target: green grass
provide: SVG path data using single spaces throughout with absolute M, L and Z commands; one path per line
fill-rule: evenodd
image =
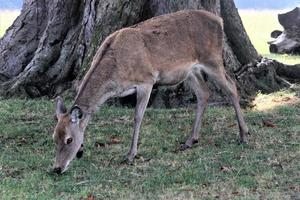
M 194 114 L 194 110 L 190 108 L 183 109 L 161 110 L 150 109 L 146 111 L 141 133 L 139 151 L 140 158 L 136 160 L 135 165 L 131 166 L 121 164 L 123 157 L 129 148 L 132 128 L 133 109 L 105 107 L 95 114 L 92 121 L 87 130 L 85 141 L 85 151 L 82 159 L 73 161 L 68 172 L 60 176 L 49 173 L 54 157 L 54 146 L 51 135 L 55 124 L 53 117 L 53 107 L 52 102 L 45 100 L 10 100 L 0 100 L 0 193 L 1 199 L 87 199 L 147 199 L 290 199 L 299 197 L 300 193 L 300 133 L 300 107 L 299 98 L 287 105 L 277 106 L 263 111 L 259 109 L 247 110 L 245 114 L 247 123 L 251 129 L 250 143 L 246 146 L 237 145 L 236 139 L 238 130 L 234 116 L 233 109 L 225 107 L 210 107 L 205 114 L 200 143 L 190 150 L 183 152 L 178 151 L 179 143 L 185 140 L 191 128 Z M 261 124 L 263 119 L 272 121 L 278 128 L 266 127 Z M 285 98 L 287 94 L 295 98 L 293 93 L 281 92 L 273 96 L 277 101 L 279 97 Z M 117 144 L 109 144 L 112 138 Z M 96 143 L 106 144 L 104 147 Z
M 300 56 L 283 55 L 275 54 L 271 54 L 269 51 L 269 46 L 266 42 L 274 40 L 274 39 L 270 37 L 271 32 L 275 30 L 284 30 L 279 23 L 277 15 L 287 11 L 273 10 L 258 11 L 254 10 L 240 10 L 239 12 L 246 30 L 254 46 L 257 50 L 262 56 L 277 60 L 284 63 L 289 64 L 300 64 Z
M 0 10 L 0 39 L 3 36 L 7 28 L 8 30 L 9 26 L 11 26 L 13 22 L 16 18 L 19 15 L 20 11 L 14 10 Z

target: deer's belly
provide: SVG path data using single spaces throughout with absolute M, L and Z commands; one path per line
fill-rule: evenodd
M 156 83 L 158 85 L 176 85 L 186 80 L 191 72 L 191 67 L 187 68 L 173 70 L 169 70 L 171 71 L 166 70 L 160 73 L 159 74 Z

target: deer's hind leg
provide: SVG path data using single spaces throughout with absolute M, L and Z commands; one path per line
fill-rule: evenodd
M 248 141 L 248 129 L 244 119 L 242 111 L 240 107 L 239 98 L 235 82 L 234 82 L 226 72 L 224 68 L 223 64 L 217 64 L 209 66 L 210 70 L 207 68 L 203 70 L 212 78 L 212 79 L 226 94 L 230 99 L 234 107 L 239 127 L 240 133 L 239 132 L 240 138 L 240 143 L 247 143 Z
M 194 92 L 196 96 L 197 100 L 197 108 L 192 130 L 190 135 L 186 142 L 185 143 L 181 145 L 180 150 L 185 150 L 192 147 L 193 144 L 198 142 L 199 136 L 199 132 L 201 127 L 201 123 L 203 116 L 203 114 L 207 105 L 209 96 L 209 91 L 202 76 L 200 71 L 196 70 L 188 77 L 187 81 L 190 87 Z

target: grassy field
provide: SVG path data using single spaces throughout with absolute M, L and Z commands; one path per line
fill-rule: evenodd
M 55 122 L 53 118 L 53 104 L 48 100 L 0 100 L 0 193 L 1 199 L 157 199 L 296 199 L 300 197 L 300 102 L 292 92 L 279 92 L 272 95 L 258 95 L 255 108 L 246 110 L 246 119 L 251 131 L 250 141 L 249 145 L 241 146 L 236 143 L 238 129 L 234 116 L 233 109 L 224 107 L 211 107 L 207 110 L 201 132 L 201 139 L 199 144 L 193 149 L 183 152 L 178 151 L 179 143 L 184 141 L 191 128 L 194 114 L 193 109 L 156 110 L 152 109 L 147 110 L 143 121 L 139 150 L 139 157 L 133 166 L 120 164 L 129 147 L 133 122 L 133 110 L 124 108 L 104 107 L 94 117 L 88 128 L 85 140 L 85 153 L 82 159 L 73 161 L 71 168 L 64 175 L 55 175 L 49 172 L 54 156 L 54 147 L 51 136 Z
M 6 30 L 10 25 L 11 27 L 11 25 L 17 16 L 19 15 L 20 11 L 16 10 L 0 10 L 0 39 L 3 36 Z

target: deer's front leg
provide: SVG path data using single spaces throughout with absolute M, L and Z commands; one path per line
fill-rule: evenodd
M 134 119 L 135 125 L 134 123 L 134 128 L 131 146 L 130 150 L 127 155 L 127 163 L 132 164 L 137 153 L 137 148 L 138 140 L 140 129 L 141 124 L 147 105 L 149 101 L 150 96 L 152 89 L 153 86 L 151 85 L 140 85 L 136 88 L 137 94 L 137 102 L 135 110 L 135 115 Z
M 197 98 L 197 109 L 195 118 L 191 134 L 185 143 L 180 146 L 180 150 L 184 151 L 185 150 L 191 148 L 193 144 L 198 142 L 200 127 L 201 127 L 201 123 L 203 116 L 203 114 L 207 105 L 209 96 L 209 91 L 207 86 L 200 73 L 195 73 L 197 74 L 191 74 L 187 80 L 188 83 L 191 88 L 194 92 Z

